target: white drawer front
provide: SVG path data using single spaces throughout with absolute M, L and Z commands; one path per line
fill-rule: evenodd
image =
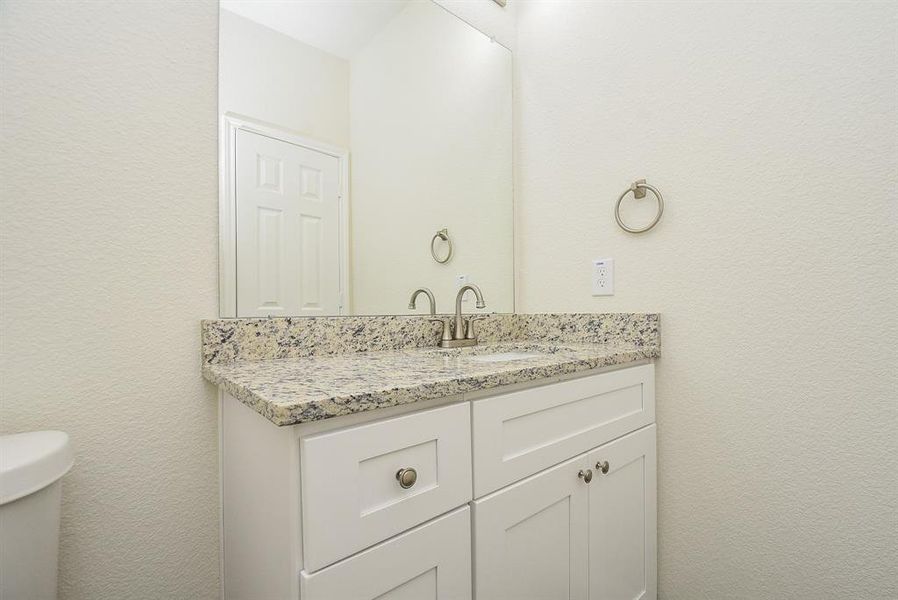
M 474 482 L 474 496 L 479 497 L 653 422 L 654 418 L 654 366 L 649 364 L 483 399 L 473 402 Z
M 472 496 L 471 475 L 470 411 L 467 402 L 305 438 L 301 444 L 304 560 L 306 572 L 314 571 L 467 502 Z M 410 467 L 417 472 L 417 481 L 405 490 L 396 478 L 397 471 Z
M 310 575 L 303 571 L 301 581 L 301 599 L 309 600 L 471 600 L 471 569 L 470 510 L 464 507 L 331 566 Z

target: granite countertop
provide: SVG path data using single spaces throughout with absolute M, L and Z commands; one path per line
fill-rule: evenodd
M 339 354 L 208 363 L 202 368 L 205 378 L 217 385 L 279 426 L 310 422 L 387 407 L 423 401 L 506 385 L 654 358 L 660 355 L 659 346 L 620 342 L 599 343 L 541 342 L 519 341 L 488 343 L 471 348 L 448 350 L 432 347 L 343 353 Z M 536 354 L 528 358 L 490 362 L 475 361 L 474 356 L 508 352 L 524 352 Z

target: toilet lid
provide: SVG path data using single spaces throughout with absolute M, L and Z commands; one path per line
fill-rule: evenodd
M 68 472 L 73 464 L 73 455 L 68 435 L 60 431 L 41 431 L 0 436 L 0 505 L 10 502 L 37 491 L 55 482 Z

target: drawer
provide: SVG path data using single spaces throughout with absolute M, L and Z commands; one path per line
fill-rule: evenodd
M 474 496 L 479 497 L 646 425 L 654 422 L 654 365 L 648 364 L 473 401 Z
M 309 600 L 470 600 L 472 595 L 470 512 L 468 507 L 464 507 L 405 533 L 338 563 L 310 575 L 303 571 L 301 577 L 301 599 Z
M 465 503 L 472 498 L 470 411 L 467 402 L 304 438 L 301 442 L 303 553 L 306 572 L 312 572 Z M 412 486 L 403 489 L 396 477 L 400 469 L 414 469 L 417 477 Z

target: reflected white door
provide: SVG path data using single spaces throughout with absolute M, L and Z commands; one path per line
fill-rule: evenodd
M 341 311 L 340 276 L 339 161 L 336 157 L 286 142 L 239 129 L 236 135 L 237 295 L 237 317 L 338 315 Z

